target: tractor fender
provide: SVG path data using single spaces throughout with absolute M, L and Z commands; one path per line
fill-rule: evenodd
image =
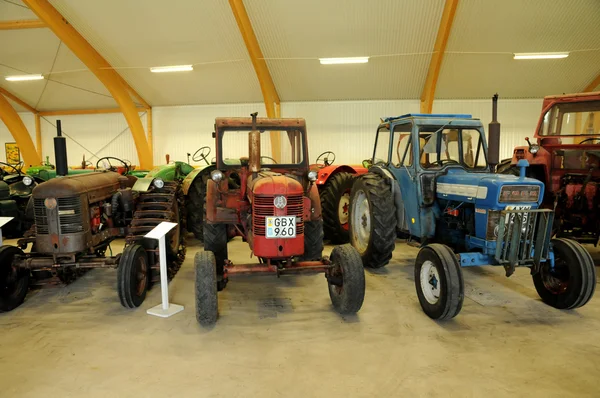
M 194 169 L 194 170 L 187 174 L 183 181 L 182 187 L 184 196 L 187 196 L 190 188 L 195 179 L 202 174 L 206 172 L 209 173 L 217 167 L 214 165 L 210 165 Z
M 311 221 L 317 221 L 322 219 L 322 215 L 321 204 L 318 188 L 316 184 L 312 184 L 309 190 L 308 194 L 311 204 L 310 212 L 310 217 Z
M 379 175 L 386 179 L 390 185 L 395 207 L 395 214 L 397 222 L 396 224 L 398 228 L 402 228 L 406 223 L 404 207 L 404 203 L 398 181 L 390 171 L 380 166 L 372 166 L 368 171 Z
M 331 176 L 339 172 L 346 172 L 359 175 L 364 174 L 369 170 L 361 166 L 355 165 L 329 165 L 331 166 L 326 166 L 318 170 L 318 178 L 316 182 L 316 186 L 321 186 L 325 184 Z

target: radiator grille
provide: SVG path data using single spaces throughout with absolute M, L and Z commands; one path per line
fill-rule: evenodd
M 46 235 L 49 233 L 48 226 L 48 221 L 46 213 L 46 209 L 44 203 L 44 198 L 34 198 L 34 216 L 36 227 L 36 233 L 39 235 Z
M 253 199 L 253 234 L 256 236 L 265 236 L 266 230 L 265 224 L 267 216 L 274 216 L 274 195 L 255 195 Z M 286 197 L 287 201 L 286 210 L 286 215 L 290 216 L 295 215 L 296 217 L 296 236 L 303 234 L 304 230 L 303 215 L 303 195 L 291 195 Z

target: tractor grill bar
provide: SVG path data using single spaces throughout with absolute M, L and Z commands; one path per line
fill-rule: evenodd
M 551 230 L 553 218 L 553 211 L 546 209 L 537 209 L 533 210 L 505 210 L 500 213 L 495 258 L 501 264 L 509 264 L 513 265 L 529 263 L 539 264 L 540 261 L 547 258 L 550 244 Z
M 266 230 L 266 217 L 275 215 L 274 212 L 275 207 L 273 205 L 275 195 L 255 195 L 253 199 L 253 234 L 257 236 L 265 236 Z M 286 197 L 287 201 L 286 211 L 288 212 L 284 215 L 290 216 L 294 215 L 297 217 L 296 228 L 296 236 L 300 235 L 304 233 L 304 224 L 302 219 L 303 213 L 303 195 L 291 195 Z

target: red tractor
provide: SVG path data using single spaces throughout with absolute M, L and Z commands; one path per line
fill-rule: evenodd
M 224 289 L 230 277 L 241 274 L 268 273 L 280 275 L 308 272 L 324 272 L 334 308 L 342 314 L 354 314 L 362 307 L 365 291 L 364 269 L 358 252 L 348 244 L 335 247 L 329 257 L 323 257 L 323 222 L 321 214 L 321 203 L 316 183 L 318 171 L 309 168 L 305 119 L 257 119 L 255 112 L 251 118 L 217 118 L 215 123 L 216 153 L 216 168 L 207 182 L 204 230 L 204 251 L 195 255 L 196 318 L 201 325 L 208 326 L 216 323 L 218 312 L 217 291 Z M 248 242 L 253 255 L 259 259 L 257 264 L 233 264 L 228 258 L 228 238 L 238 235 Z M 273 152 L 269 140 L 260 140 L 264 133 L 281 137 L 281 163 L 260 154 Z M 249 139 L 249 149 L 239 143 L 246 133 Z M 230 184 L 236 180 L 240 184 Z
M 543 207 L 555 209 L 555 225 L 554 232 L 558 237 L 570 238 L 581 242 L 597 245 L 600 235 L 600 92 L 549 96 L 544 98 L 542 110 L 535 135 L 536 142 L 532 143 L 526 138 L 528 146 L 515 147 L 512 159 L 505 160 L 498 167 L 498 173 L 518 175 L 517 161 L 525 158 L 530 165 L 527 170 L 527 177 L 536 178 L 546 184 Z
M 317 169 L 318 175 L 316 183 L 321 200 L 321 206 L 323 215 L 325 239 L 329 240 L 333 243 L 340 244 L 349 242 L 349 229 L 348 218 L 350 202 L 350 192 L 356 176 L 367 173 L 368 169 L 362 166 L 352 165 L 334 165 L 336 155 L 331 151 L 327 151 L 320 154 L 317 158 L 315 164 L 311 165 L 311 169 Z

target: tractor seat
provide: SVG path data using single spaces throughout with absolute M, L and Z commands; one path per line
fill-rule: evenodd
M 562 142 L 560 138 L 556 138 L 552 137 L 554 138 L 543 138 L 541 141 L 541 145 L 560 145 Z

